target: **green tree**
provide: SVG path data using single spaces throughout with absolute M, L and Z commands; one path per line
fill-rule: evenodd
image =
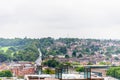
M 72 56 L 72 57 L 76 57 L 76 51 L 73 51 Z
M 112 67 L 107 70 L 107 75 L 110 76 L 120 79 L 120 67 Z
M 102 65 L 106 65 L 106 62 L 101 62 L 98 64 Z
M 117 57 L 115 57 L 115 60 L 119 60 L 119 58 Z
M 78 72 L 84 72 L 84 68 L 85 67 L 81 66 L 74 69 Z
M 60 47 L 59 51 L 61 52 L 59 53 L 66 54 L 67 52 L 67 48 L 65 47 Z
M 24 50 L 20 50 L 16 53 L 13 55 L 15 56 L 14 59 L 18 61 L 35 61 L 39 56 L 38 48 L 37 47 L 35 42 L 33 42 L 30 44 L 25 46 Z
M 55 70 L 53 70 L 49 68 L 48 68 L 44 70 L 43 73 L 48 74 L 55 74 Z
M 66 53 L 65 58 L 69 58 L 69 54 L 68 56 Z
M 8 70 L 5 70 L 0 72 L 0 77 L 12 77 L 12 72 Z
M 79 58 L 83 57 L 82 53 L 81 55 L 80 53 L 77 58 Z
M 90 62 L 89 61 L 87 65 L 94 65 Z
M 0 54 L 0 62 L 3 62 L 7 60 L 8 58 L 9 57 L 5 54 Z
M 57 61 L 53 59 L 51 59 L 49 60 L 44 62 L 43 64 L 46 66 L 54 68 L 60 65 L 61 64 Z

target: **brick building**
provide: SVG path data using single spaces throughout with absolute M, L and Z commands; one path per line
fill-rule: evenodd
M 23 76 L 29 74 L 35 74 L 35 67 L 32 63 L 24 62 L 19 62 L 21 63 L 16 63 L 12 65 L 11 66 L 11 70 L 14 76 Z

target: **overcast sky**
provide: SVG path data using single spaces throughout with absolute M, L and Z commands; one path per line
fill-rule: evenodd
M 0 0 L 0 37 L 9 38 L 19 37 L 20 38 L 28 37 L 32 38 L 51 37 L 57 38 L 62 37 L 84 38 L 88 38 L 107 39 L 120 39 L 120 0 Z

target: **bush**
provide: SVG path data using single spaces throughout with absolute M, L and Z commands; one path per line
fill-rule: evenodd
M 12 77 L 12 72 L 8 70 L 5 70 L 0 72 L 0 77 Z
M 107 75 L 110 76 L 117 78 L 120 78 L 120 67 L 111 67 L 111 68 L 107 70 Z
M 48 74 L 55 74 L 55 70 L 53 70 L 49 68 L 48 68 L 44 70 L 43 69 L 43 73 Z
M 82 65 L 81 67 L 77 67 L 75 70 L 78 72 L 84 72 L 84 67 Z
M 61 64 L 57 61 L 53 59 L 51 60 L 45 61 L 43 64 L 49 67 L 55 68 L 56 67 L 60 65 Z

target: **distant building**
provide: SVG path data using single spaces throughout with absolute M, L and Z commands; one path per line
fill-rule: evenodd
M 10 67 L 8 66 L 9 64 L 4 63 L 0 65 L 0 71 L 7 70 L 9 70 Z
M 13 74 L 13 76 L 23 76 L 29 74 L 34 74 L 35 73 L 35 69 L 33 64 L 29 62 L 30 63 L 26 62 L 21 62 L 19 63 L 15 63 L 11 65 L 11 70 Z

